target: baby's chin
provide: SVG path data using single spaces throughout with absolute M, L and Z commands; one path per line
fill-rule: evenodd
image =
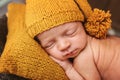
M 69 56 L 63 57 L 65 58 L 61 58 L 58 60 L 64 61 L 69 59 L 73 59 L 77 57 L 79 54 L 80 53 L 76 53 L 76 54 Z
M 76 57 L 77 57 L 78 54 L 72 56 L 70 56 L 66 58 L 60 60 L 71 60 L 72 58 L 72 60 Z
M 72 58 L 60 59 L 61 61 L 70 60 L 68 61 L 73 62 L 74 58 L 75 57 Z

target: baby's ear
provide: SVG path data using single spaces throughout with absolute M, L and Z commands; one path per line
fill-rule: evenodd
M 53 61 L 52 60 L 34 39 L 33 39 L 27 34 L 24 21 L 25 17 L 25 4 L 19 4 L 11 3 L 8 7 L 8 32 L 6 44 L 3 52 L 0 58 L 0 73 L 5 72 L 3 73 L 8 73 L 13 74 L 27 78 L 34 80 L 68 80 L 68 79 L 65 74 L 62 68 L 57 64 Z

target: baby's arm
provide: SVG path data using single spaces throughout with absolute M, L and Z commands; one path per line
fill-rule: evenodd
M 66 70 L 65 72 L 69 79 L 72 80 L 84 80 L 82 76 L 72 67 L 72 68 Z
M 93 55 L 89 52 L 83 52 L 85 53 L 81 53 L 75 58 L 74 62 L 73 66 L 74 64 L 74 67 L 79 73 L 80 74 L 84 77 L 85 80 L 101 80 L 100 74 L 99 73 L 97 69 L 97 67 L 94 61 Z
M 80 74 L 76 71 L 72 65 L 73 64 L 68 61 L 70 60 L 68 60 L 63 61 L 56 59 L 55 58 L 50 56 L 53 60 L 59 64 L 65 71 L 66 74 L 70 80 L 84 80 Z

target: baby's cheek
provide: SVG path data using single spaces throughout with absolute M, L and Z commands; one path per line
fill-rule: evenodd
M 87 43 L 87 41 L 85 40 L 81 40 L 83 39 L 79 40 L 78 43 L 76 40 L 76 46 L 77 44 L 78 48 L 81 48 L 82 49 L 86 47 Z

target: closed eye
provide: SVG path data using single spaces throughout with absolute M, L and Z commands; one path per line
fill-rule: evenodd
M 55 41 L 51 41 L 46 44 L 42 46 L 47 49 L 48 49 L 53 47 L 55 43 Z
M 67 36 L 75 35 L 73 34 L 77 31 L 77 27 L 76 29 L 72 29 L 67 31 L 65 34 Z

